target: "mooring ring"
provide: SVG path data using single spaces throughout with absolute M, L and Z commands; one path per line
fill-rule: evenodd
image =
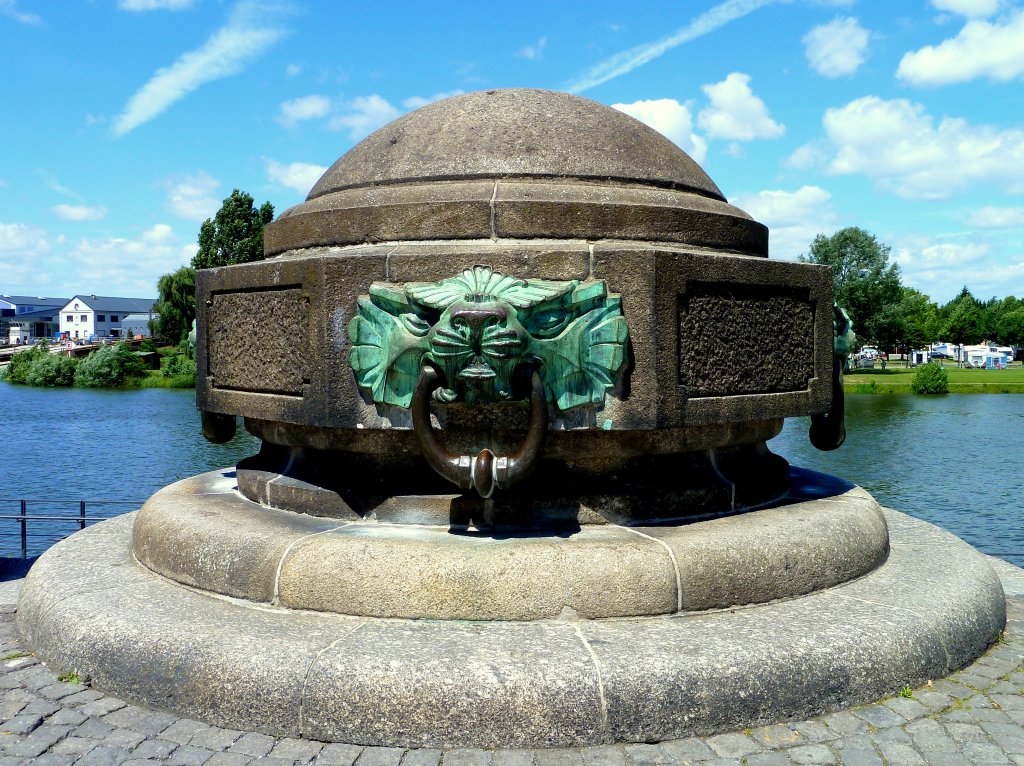
M 432 392 L 444 384 L 444 377 L 438 369 L 428 363 L 421 368 L 411 403 L 413 428 L 422 451 L 429 465 L 442 476 L 464 490 L 473 489 L 483 498 L 490 498 L 496 488 L 508 488 L 528 475 L 533 469 L 542 451 L 548 427 L 548 412 L 544 388 L 539 370 L 532 371 L 530 382 L 531 415 L 526 437 L 516 452 L 509 456 L 496 456 L 489 448 L 484 448 L 476 455 L 457 455 L 448 451 L 437 438 L 430 421 L 430 401 Z

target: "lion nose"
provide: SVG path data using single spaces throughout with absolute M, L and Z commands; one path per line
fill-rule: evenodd
M 485 328 L 492 325 L 499 324 L 507 318 L 506 310 L 499 306 L 491 307 L 477 307 L 460 309 L 452 313 L 452 323 L 457 326 L 462 325 L 468 327 L 473 349 L 477 354 L 481 353 L 481 345 Z

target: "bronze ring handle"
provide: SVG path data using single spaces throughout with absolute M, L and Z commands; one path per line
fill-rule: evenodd
M 484 448 L 476 456 L 451 454 L 440 444 L 431 425 L 429 404 L 432 392 L 444 383 L 442 374 L 430 364 L 424 364 L 419 375 L 411 404 L 413 428 L 422 451 L 429 465 L 442 476 L 463 489 L 475 489 L 482 498 L 490 498 L 496 488 L 506 488 L 516 483 L 532 471 L 542 450 L 548 427 L 548 412 L 544 388 L 539 371 L 532 371 L 530 396 L 531 414 L 526 437 L 518 450 L 511 456 L 496 456 L 490 449 Z

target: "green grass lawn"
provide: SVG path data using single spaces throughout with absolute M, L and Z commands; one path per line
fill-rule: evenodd
M 1001 370 L 958 369 L 955 364 L 946 364 L 945 369 L 949 377 L 949 393 L 1024 393 L 1024 368 L 1018 367 Z M 890 366 L 885 371 L 878 368 L 852 371 L 844 376 L 844 390 L 848 393 L 912 393 L 910 385 L 916 370 Z

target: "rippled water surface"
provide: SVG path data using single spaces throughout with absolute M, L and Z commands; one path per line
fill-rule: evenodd
M 28 514 L 55 515 L 78 514 L 78 500 L 124 500 L 140 502 L 165 485 L 191 475 L 231 465 L 258 449 L 258 441 L 241 428 L 234 439 L 226 445 L 211 445 L 202 437 L 194 390 L 147 389 L 123 391 L 33 388 L 0 383 L 0 406 L 4 451 L 0 464 L 0 499 L 38 498 L 71 500 L 63 503 L 28 503 Z M 29 553 L 39 551 L 77 528 L 76 524 L 42 521 L 30 523 Z M 20 554 L 19 522 L 0 518 L 0 556 Z M 101 505 L 87 506 L 87 514 L 107 516 L 135 509 L 138 505 Z M 1 502 L 0 515 L 18 514 L 19 503 Z
M 847 441 L 840 449 L 829 453 L 816 451 L 807 440 L 808 418 L 789 419 L 781 435 L 769 443 L 771 449 L 796 465 L 842 476 L 868 489 L 881 503 L 943 527 L 984 551 L 998 554 L 1018 565 L 1024 565 L 1024 395 L 998 394 L 923 397 L 912 395 L 855 395 L 847 397 Z
M 848 438 L 845 445 L 833 453 L 816 452 L 807 439 L 808 419 L 791 419 L 770 447 L 794 464 L 842 476 L 867 488 L 884 504 L 942 526 L 987 552 L 999 553 L 1018 564 L 1024 564 L 1024 395 L 956 395 L 934 398 L 892 395 L 847 397 Z M 3 413 L 4 454 L 0 462 L 0 498 L 59 498 L 74 501 L 57 505 L 29 505 L 29 514 L 78 513 L 78 499 L 142 501 L 163 486 L 191 475 L 230 465 L 257 450 L 257 441 L 242 430 L 229 445 L 211 445 L 202 438 L 193 392 L 158 389 L 132 391 L 50 390 L 0 384 L 0 409 Z M 31 524 L 30 548 L 36 552 L 77 528 L 76 524 L 40 522 Z M 0 519 L 0 555 L 18 555 L 21 535 L 16 521 Z M 107 516 L 136 506 L 89 506 L 89 513 Z M 17 514 L 18 503 L 0 503 L 0 515 Z

